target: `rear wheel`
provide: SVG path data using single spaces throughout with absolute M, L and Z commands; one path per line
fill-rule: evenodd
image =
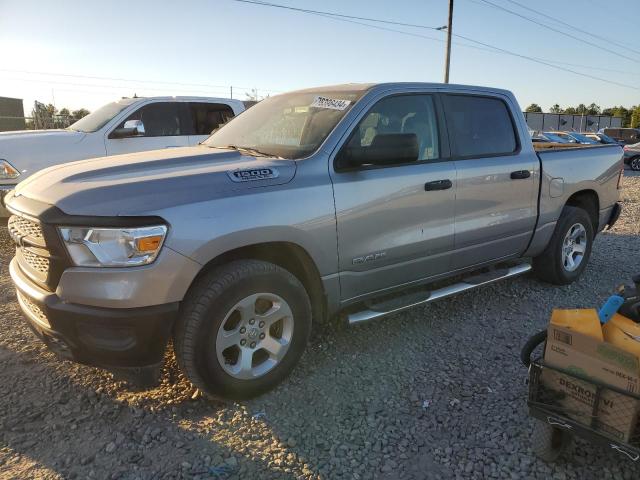
M 563 210 L 547 248 L 537 257 L 533 258 L 533 267 L 535 275 L 541 280 L 558 285 L 569 284 L 577 280 L 586 267 L 591 253 L 594 232 L 591 219 L 586 211 L 578 207 L 566 206 Z
M 636 157 L 631 159 L 629 164 L 631 169 L 635 171 L 640 171 L 640 157 Z
M 212 396 L 236 399 L 250 398 L 274 387 L 290 373 L 301 356 L 307 343 L 311 325 L 311 307 L 305 288 L 294 275 L 278 266 L 267 262 L 251 260 L 244 260 L 229 263 L 212 271 L 196 284 L 184 302 L 182 314 L 175 331 L 175 349 L 178 362 L 190 381 L 202 391 Z

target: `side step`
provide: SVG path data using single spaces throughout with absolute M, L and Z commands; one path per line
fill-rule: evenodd
M 390 315 L 396 313 L 446 297 L 450 296 L 501 280 L 523 274 L 531 270 L 531 264 L 520 264 L 512 267 L 499 269 L 486 273 L 481 273 L 467 278 L 457 283 L 435 290 L 412 293 L 407 295 L 394 298 L 390 300 L 378 303 L 369 304 L 367 309 L 347 315 L 348 324 L 352 325 Z

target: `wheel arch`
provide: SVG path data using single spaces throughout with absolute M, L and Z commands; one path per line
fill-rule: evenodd
M 318 268 L 309 253 L 302 247 L 296 243 L 284 241 L 267 241 L 238 247 L 220 254 L 206 263 L 191 283 L 190 289 L 203 276 L 217 267 L 236 260 L 260 260 L 272 263 L 285 269 L 294 275 L 303 285 L 310 299 L 314 320 L 324 320 L 327 315 L 327 298 Z
M 573 193 L 566 201 L 565 206 L 570 206 L 580 208 L 587 212 L 592 221 L 594 233 L 599 231 L 599 216 L 600 202 L 599 197 L 596 191 L 592 189 L 585 189 Z

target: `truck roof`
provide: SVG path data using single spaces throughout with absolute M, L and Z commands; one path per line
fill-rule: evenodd
M 124 97 L 117 101 L 128 101 L 132 103 L 138 100 L 152 100 L 175 101 L 216 102 L 230 102 L 243 104 L 242 100 L 219 97 L 191 96 L 141 96 L 139 97 Z
M 384 82 L 382 83 L 350 83 L 316 87 L 298 90 L 295 92 L 306 92 L 311 93 L 315 92 L 350 91 L 354 92 L 383 90 L 401 88 L 444 88 L 449 91 L 462 90 L 475 90 L 484 92 L 511 96 L 513 94 L 508 90 L 490 87 L 469 85 L 422 82 Z

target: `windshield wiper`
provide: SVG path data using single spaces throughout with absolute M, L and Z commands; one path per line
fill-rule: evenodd
M 220 146 L 222 147 L 214 146 L 213 148 L 229 149 L 238 151 L 242 153 L 246 153 L 253 156 L 271 158 L 283 159 L 284 158 L 273 154 L 267 153 L 254 148 L 232 145 Z

